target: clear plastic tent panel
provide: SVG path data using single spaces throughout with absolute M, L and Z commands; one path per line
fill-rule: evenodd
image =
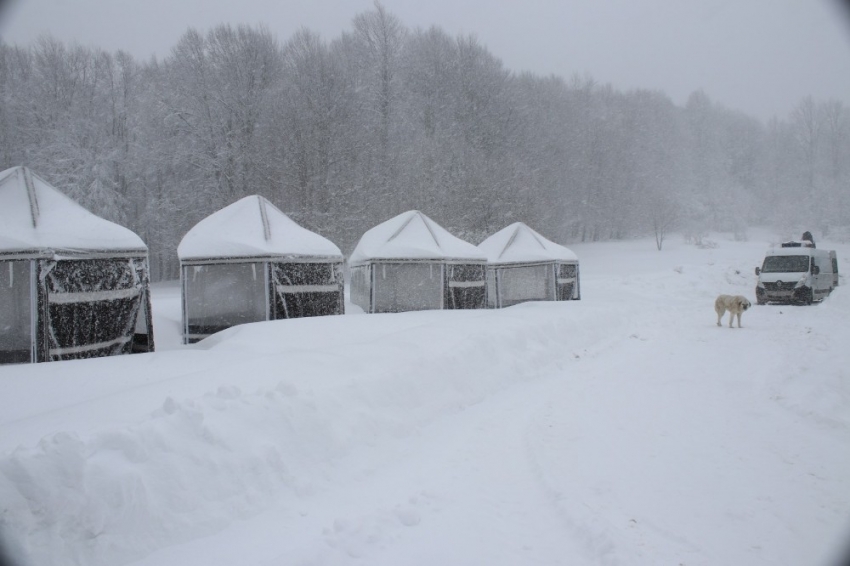
M 436 309 L 442 308 L 443 283 L 442 265 L 433 263 L 389 263 L 374 265 L 375 273 L 375 287 L 374 291 L 375 299 L 374 312 L 399 312 Z
M 0 261 L 0 363 L 22 363 L 32 361 L 32 319 L 31 282 L 31 261 Z
M 497 303 L 498 296 L 496 286 L 496 269 L 487 269 L 487 278 L 486 282 L 487 286 L 487 303 L 489 308 L 498 308 L 498 301 Z
M 316 316 L 344 314 L 342 263 L 276 263 L 271 265 L 271 273 L 275 291 L 274 319 L 298 318 Z
M 447 266 L 448 274 L 448 280 L 452 282 L 456 282 L 475 283 L 484 282 L 486 274 L 486 266 L 479 264 L 453 264 Z
M 40 277 L 43 281 L 47 305 L 46 331 L 48 340 L 47 349 L 47 359 L 58 360 L 85 358 L 130 353 L 143 294 L 144 262 L 140 260 L 126 259 L 98 259 L 90 260 L 40 261 Z
M 449 309 L 477 309 L 486 307 L 486 266 L 477 264 L 458 264 L 446 266 L 447 274 L 447 281 L 445 307 Z
M 575 278 L 577 273 L 577 266 L 573 264 L 559 264 L 558 269 L 558 277 L 567 279 L 568 278 Z
M 134 263 L 139 279 L 143 283 L 144 289 L 141 299 L 135 327 L 135 332 L 132 351 L 136 353 L 150 352 L 154 351 L 154 343 L 151 306 L 150 298 L 148 266 L 147 261 L 137 260 Z
M 562 301 L 576 299 L 577 283 L 577 266 L 573 264 L 558 264 L 558 285 L 557 300 Z
M 554 270 L 551 264 L 547 265 L 515 267 L 500 269 L 499 289 L 501 296 L 501 306 L 505 307 L 526 301 L 541 300 L 552 300 L 554 296 Z
M 352 268 L 350 272 L 351 281 L 350 286 L 351 298 L 351 302 L 361 307 L 365 312 L 369 312 L 370 308 L 371 292 L 371 285 L 370 266 L 365 265 Z
M 260 262 L 247 263 L 217 264 L 183 267 L 186 284 L 186 311 L 189 336 L 205 336 L 236 325 L 267 320 L 265 264 Z

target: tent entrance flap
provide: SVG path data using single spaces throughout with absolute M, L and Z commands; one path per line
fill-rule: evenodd
M 498 284 L 500 296 L 499 301 L 501 308 L 528 301 L 535 301 L 552 300 L 554 296 L 553 282 L 554 274 L 550 263 L 541 265 L 532 265 L 517 267 L 509 267 L 499 268 L 499 277 Z
M 131 259 L 91 259 L 87 260 L 41 260 L 39 268 L 39 278 L 44 289 L 46 317 L 44 329 L 47 337 L 46 357 L 49 361 L 97 357 L 131 352 L 143 294 L 143 284 L 146 279 L 143 262 Z
M 374 264 L 374 299 L 373 312 L 400 312 L 424 310 L 437 310 L 443 307 L 443 271 L 441 263 L 422 262 L 424 263 L 386 263 Z
M 236 325 L 267 320 L 265 262 L 246 262 L 184 266 L 183 275 L 185 283 L 186 334 L 189 342 L 195 342 L 212 334 Z

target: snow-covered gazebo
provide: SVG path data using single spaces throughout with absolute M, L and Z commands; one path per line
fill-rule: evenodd
M 486 308 L 486 257 L 477 247 L 454 236 L 420 211 L 413 210 L 401 214 L 367 231 L 362 237 L 349 259 L 351 278 L 351 301 L 370 313 L 441 309 L 461 309 Z
M 148 278 L 148 250 L 140 237 L 128 229 L 94 215 L 27 168 L 19 166 L 0 172 L 0 363 L 43 362 L 149 351 L 154 349 Z
M 547 239 L 523 223 L 516 222 L 488 237 L 478 247 L 486 254 L 488 261 L 487 271 L 488 305 L 495 308 L 505 307 L 526 301 L 543 300 L 580 300 L 579 273 L 578 257 L 569 249 Z
M 178 247 L 181 270 L 183 309 L 183 335 L 185 343 L 193 343 L 221 330 L 243 323 L 344 313 L 344 294 L 343 257 L 339 248 L 327 239 L 297 224 L 262 196 L 255 195 L 243 198 L 203 219 L 185 235 Z

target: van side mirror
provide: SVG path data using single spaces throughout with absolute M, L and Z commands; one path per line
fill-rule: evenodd
M 760 273 L 761 271 L 759 267 L 755 267 L 755 274 L 756 276 L 760 275 Z
M 813 275 L 817 275 L 820 273 L 820 269 L 819 266 L 815 265 L 813 265 L 812 268 L 812 273 Z

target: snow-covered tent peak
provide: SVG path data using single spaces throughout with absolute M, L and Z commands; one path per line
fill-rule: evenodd
M 86 254 L 106 252 L 146 252 L 147 248 L 139 236 L 130 230 L 93 214 L 24 166 L 17 166 L 0 172 L 0 254 L 23 253 L 39 255 L 68 253 L 73 254 Z
M 476 262 L 482 262 L 486 259 L 483 253 L 475 246 L 453 235 L 426 215 L 418 210 L 411 210 L 398 215 L 368 230 L 361 238 L 349 260 L 351 266 L 375 260 L 460 260 Z
M 549 261 L 577 261 L 577 255 L 567 248 L 549 240 L 522 222 L 515 222 L 492 235 L 479 244 L 478 248 L 485 253 L 490 264 L 513 263 L 523 263 Z
M 178 255 L 181 260 L 196 260 L 217 258 L 262 257 L 330 257 L 342 259 L 342 254 L 339 248 L 326 238 L 299 225 L 262 196 L 252 195 L 241 199 L 201 220 L 185 235 L 178 247 Z

